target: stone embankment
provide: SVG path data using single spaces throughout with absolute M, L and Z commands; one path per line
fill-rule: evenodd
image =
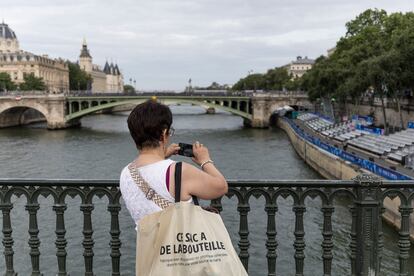
M 364 170 L 359 167 L 332 154 L 316 146 L 301 138 L 291 127 L 285 120 L 277 119 L 277 126 L 286 132 L 297 154 L 310 166 L 322 176 L 327 179 L 336 179 L 349 180 L 362 173 L 371 173 L 368 171 Z M 400 215 L 398 210 L 400 203 L 399 199 L 397 198 L 393 200 L 386 198 L 383 203 L 385 210 L 383 217 L 385 221 L 398 229 L 400 228 L 401 222 Z M 410 236 L 414 242 L 414 219 L 411 215 L 410 226 Z

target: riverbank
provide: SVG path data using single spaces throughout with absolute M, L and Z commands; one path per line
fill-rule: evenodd
M 372 174 L 372 173 L 350 163 L 316 146 L 305 140 L 297 134 L 287 121 L 279 118 L 276 123 L 279 128 L 286 132 L 291 142 L 293 147 L 299 156 L 310 166 L 322 176 L 328 179 L 339 179 L 348 180 L 353 178 L 362 173 Z M 397 229 L 400 229 L 401 225 L 401 218 L 398 210 L 401 201 L 397 198 L 393 199 L 386 198 L 383 203 L 385 210 L 383 217 L 385 221 Z M 410 236 L 413 242 L 414 240 L 414 218 L 411 216 L 410 225 Z

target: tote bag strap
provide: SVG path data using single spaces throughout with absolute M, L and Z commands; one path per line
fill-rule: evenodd
M 173 204 L 172 203 L 161 196 L 153 189 L 150 186 L 144 179 L 139 172 L 137 168 L 132 165 L 132 163 L 128 165 L 128 168 L 133 179 L 135 183 L 141 190 L 144 194 L 147 199 L 152 201 L 163 210 Z
M 177 162 L 175 168 L 175 201 L 176 203 L 180 202 L 181 194 L 181 184 L 182 166 L 182 162 Z M 195 205 L 199 205 L 199 202 L 197 197 L 196 196 L 192 196 L 193 202 Z

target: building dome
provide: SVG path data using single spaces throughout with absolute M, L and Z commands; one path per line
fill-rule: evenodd
M 0 52 L 15 52 L 19 51 L 19 46 L 17 38 L 14 32 L 8 25 L 3 22 L 0 25 Z
M 3 23 L 0 24 L 0 38 L 7 39 L 17 39 L 17 38 L 14 32 L 8 25 L 3 22 Z

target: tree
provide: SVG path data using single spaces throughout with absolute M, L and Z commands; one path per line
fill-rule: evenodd
M 36 77 L 33 73 L 29 74 L 24 74 L 24 82 L 19 85 L 20 89 L 23 91 L 35 90 L 42 91 L 46 90 L 47 88 L 43 80 L 44 79 L 40 77 Z
M 0 91 L 5 91 L 12 90 L 16 89 L 16 86 L 11 79 L 10 75 L 9 74 L 5 72 L 1 72 L 0 75 Z
M 209 86 L 205 87 L 201 87 L 197 86 L 193 88 L 196 90 L 228 90 L 229 88 L 229 86 L 227 84 L 221 85 L 217 82 L 213 81 Z
M 69 82 L 70 90 L 86 90 L 89 88 L 92 81 L 92 77 L 83 70 L 82 70 L 78 64 L 67 61 L 69 72 Z
M 255 74 L 251 74 L 244 78 L 240 79 L 237 83 L 233 85 L 232 89 L 237 91 L 246 90 L 257 90 L 264 89 L 265 85 L 263 74 L 259 74 L 257 73 Z
M 237 83 L 233 85 L 232 90 L 265 90 L 269 91 L 274 90 L 281 90 L 285 89 L 292 90 L 298 90 L 300 81 L 297 79 L 293 79 L 288 73 L 287 69 L 283 67 L 275 67 L 277 68 L 270 69 L 264 74 L 251 74 L 244 78 L 240 79 Z
M 266 74 L 263 76 L 264 82 L 264 87 L 262 87 L 266 90 L 283 90 L 288 82 L 291 80 L 291 76 L 289 75 L 287 70 L 283 67 L 278 67 L 280 68 L 276 68 L 268 70 Z
M 337 43 L 335 52 L 328 58 L 318 58 L 312 69 L 305 73 L 302 78 L 301 87 L 307 91 L 311 100 L 334 97 L 338 98 L 347 106 L 348 100 L 352 99 L 357 110 L 361 98 L 369 92 L 381 100 L 381 105 L 383 116 L 385 131 L 388 132 L 388 121 L 386 112 L 385 99 L 392 99 L 400 116 L 400 126 L 404 127 L 400 101 L 405 95 L 407 90 L 414 91 L 414 12 L 388 14 L 383 10 L 371 9 L 362 13 L 346 24 L 346 34 Z
M 123 92 L 127 94 L 131 94 L 135 93 L 135 88 L 131 85 L 127 85 L 129 84 L 125 85 L 124 84 L 123 91 Z
M 338 41 L 335 52 L 328 58 L 319 58 L 314 65 L 312 69 L 307 72 L 304 79 L 303 84 L 308 91 L 311 99 L 337 97 L 346 105 L 349 96 L 355 101 L 355 106 L 358 106 L 359 100 L 370 87 L 374 87 L 374 92 L 383 99 L 386 95 L 383 83 L 384 78 L 378 57 L 382 55 L 387 48 L 386 38 L 384 40 L 384 28 L 387 17 L 385 10 L 370 9 L 362 13 L 346 24 L 347 30 L 346 35 Z M 385 126 L 387 121 L 384 105 L 383 111 Z

